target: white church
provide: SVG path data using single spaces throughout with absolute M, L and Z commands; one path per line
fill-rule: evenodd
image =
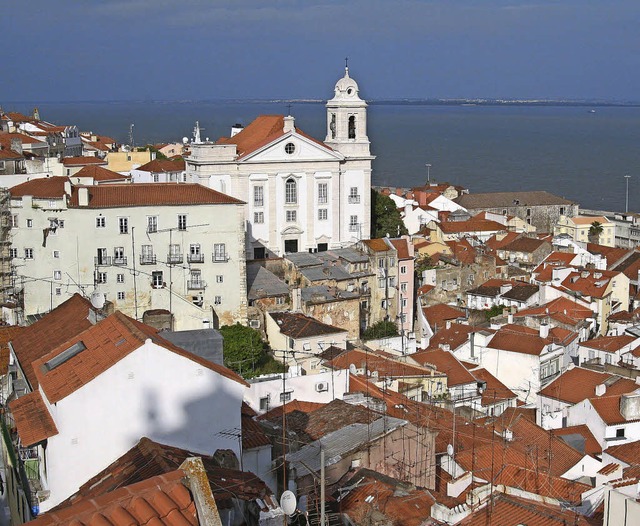
M 245 201 L 246 237 L 246 259 L 258 259 L 302 251 L 322 251 L 345 246 L 370 237 L 370 197 L 372 157 L 367 132 L 367 103 L 359 97 L 358 84 L 351 78 L 347 66 L 344 77 L 335 84 L 335 96 L 327 102 L 327 134 L 324 142 L 311 137 L 296 127 L 293 116 L 261 115 L 244 128 L 233 128 L 230 137 L 213 142 L 201 141 L 198 136 L 191 145 L 191 155 L 186 158 L 186 178 Z

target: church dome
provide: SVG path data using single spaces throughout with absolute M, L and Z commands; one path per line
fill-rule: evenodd
M 335 86 L 335 99 L 343 99 L 360 100 L 358 94 L 359 89 L 356 81 L 349 76 L 349 71 L 348 67 L 345 67 L 345 76 L 338 80 Z

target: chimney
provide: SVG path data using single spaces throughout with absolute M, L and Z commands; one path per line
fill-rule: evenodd
M 72 192 L 72 189 L 71 182 L 68 180 L 64 182 L 64 190 L 65 194 L 70 196 Z
M 446 320 L 446 329 L 450 329 L 451 327 L 451 322 L 452 324 L 451 320 Z
M 606 392 L 606 384 L 600 384 L 595 386 L 595 394 L 598 398 L 599 397 L 603 396 Z
M 300 311 L 302 307 L 301 292 L 301 288 L 295 288 L 292 292 L 292 311 L 297 312 L 295 311 Z
M 89 203 L 89 191 L 88 187 L 79 187 L 78 190 L 78 202 L 79 206 L 83 207 L 87 207 Z
M 231 131 L 230 137 L 233 137 L 239 133 L 243 130 L 243 125 L 238 123 L 237 123 L 232 126 Z
M 548 338 L 549 334 L 549 325 L 546 323 L 541 323 L 539 329 L 539 333 L 540 337 L 545 339 Z
M 509 324 L 513 324 L 514 322 L 514 317 L 512 312 L 509 312 L 507 317 L 508 323 Z
M 295 129 L 295 121 L 294 117 L 293 117 L 289 115 L 289 116 L 284 117 L 284 125 L 283 129 L 284 133 L 288 133 L 294 131 Z
M 640 393 L 636 392 L 621 395 L 620 402 L 620 412 L 626 421 L 640 419 Z

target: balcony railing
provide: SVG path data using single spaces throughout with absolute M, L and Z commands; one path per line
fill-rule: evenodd
M 118 266 L 126 266 L 127 264 L 127 257 L 125 256 L 121 256 L 123 257 L 114 257 L 113 260 L 113 265 Z
M 350 224 L 349 227 L 349 232 L 358 232 L 359 228 L 359 225 L 355 224 Z
M 351 204 L 359 204 L 360 202 L 360 196 L 358 195 L 350 195 L 348 198 L 348 202 Z
M 167 257 L 167 264 L 178 264 L 182 263 L 184 259 L 183 254 L 168 254 Z
M 94 258 L 95 264 L 95 265 L 100 266 L 111 266 L 112 264 L 112 258 L 109 256 L 99 256 Z
M 140 264 L 143 265 L 151 265 L 151 264 L 155 265 L 157 260 L 157 259 L 156 255 L 152 254 L 146 254 L 140 256 Z
M 206 288 L 206 282 L 202 280 L 188 280 L 187 283 L 187 288 L 190 290 L 202 290 Z
M 189 263 L 204 263 L 205 258 L 204 253 L 200 253 L 196 254 L 189 254 L 187 255 L 187 259 Z
M 212 260 L 214 263 L 219 262 L 226 262 L 229 260 L 229 256 L 227 253 L 221 254 L 217 253 L 213 253 Z

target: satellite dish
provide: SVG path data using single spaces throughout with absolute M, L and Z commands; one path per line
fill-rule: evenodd
M 449 444 L 447 446 L 447 454 L 452 457 L 454 453 L 453 445 Z
M 283 511 L 286 515 L 292 515 L 296 510 L 297 506 L 297 502 L 295 494 L 291 490 L 287 490 L 282 493 L 280 501 L 280 506 Z
M 182 140 L 183 144 L 186 144 L 184 145 L 188 144 L 189 140 L 188 137 L 183 137 Z
M 98 291 L 94 291 L 91 295 L 91 296 L 90 300 L 93 307 L 97 309 L 102 309 L 105 303 L 105 298 L 104 294 Z
M 356 375 L 357 373 L 357 369 L 355 365 L 353 363 L 349 365 L 349 370 L 351 374 Z

